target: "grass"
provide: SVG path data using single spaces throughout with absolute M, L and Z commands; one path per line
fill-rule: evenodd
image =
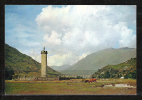
M 121 84 L 126 84 L 134 86 L 136 85 L 136 79 L 112 79 L 102 80 L 100 79 L 97 81 L 101 82 L 106 83 L 110 84 L 108 83 Z
M 60 81 L 52 81 L 52 83 L 47 81 L 7 81 L 6 79 L 5 84 L 5 93 L 8 94 L 41 94 L 64 94 L 62 95 L 71 94 L 104 94 L 136 94 L 136 88 L 128 89 L 129 88 L 124 88 L 106 87 L 100 87 L 103 85 L 115 83 L 115 84 L 120 83 L 129 83 L 134 85 L 136 84 L 136 80 L 124 79 L 115 79 L 101 80 L 99 78 L 97 83 L 88 83 L 80 82 L 74 83 L 68 80 Z M 82 81 L 80 80 L 73 80 L 76 81 Z

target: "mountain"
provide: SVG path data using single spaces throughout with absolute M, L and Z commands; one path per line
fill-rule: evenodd
M 72 66 L 70 65 L 69 65 L 65 64 L 67 65 L 57 66 L 50 66 L 51 68 L 55 70 L 60 72 Z
M 75 64 L 69 68 L 63 71 L 60 71 L 64 74 L 77 74 L 88 75 L 86 74 L 90 75 L 97 71 L 99 69 L 103 68 L 104 66 L 111 65 L 115 65 L 123 62 L 128 60 L 132 58 L 136 58 L 136 49 L 134 48 L 130 48 L 124 47 L 126 48 L 122 48 L 116 49 L 112 48 L 101 50 L 97 52 L 95 52 L 87 56 L 83 59 L 79 61 Z
M 119 77 L 129 78 L 136 79 L 136 58 L 131 58 L 131 59 L 125 62 L 115 65 L 108 65 L 100 69 L 98 69 L 98 71 L 93 74 L 92 77 L 103 78 L 121 78 Z
M 41 64 L 36 61 L 29 56 L 24 54 L 23 54 L 16 49 L 12 47 L 7 44 L 5 44 L 5 79 L 11 79 L 15 77 L 19 77 L 17 76 L 21 77 L 25 76 L 30 77 L 40 77 L 41 73 L 40 74 L 41 70 L 40 72 L 41 66 Z M 60 73 L 54 70 L 48 66 L 47 67 L 47 76 L 54 77 L 59 75 Z

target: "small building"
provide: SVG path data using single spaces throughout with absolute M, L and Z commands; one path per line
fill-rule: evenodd
M 124 77 L 119 77 L 122 79 L 124 79 Z

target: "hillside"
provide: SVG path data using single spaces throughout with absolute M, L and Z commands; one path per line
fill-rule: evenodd
M 62 72 L 62 73 L 67 74 L 84 74 L 82 75 L 90 74 L 90 75 L 97 71 L 97 70 L 102 68 L 103 67 L 107 65 L 115 65 L 123 62 L 126 61 L 131 58 L 135 58 L 136 56 L 136 49 L 132 48 L 128 48 L 126 47 L 124 48 L 114 49 L 112 48 L 106 49 L 96 52 L 93 53 L 87 56 L 83 59 L 79 61 L 75 64 L 69 68 L 63 71 Z
M 32 77 L 38 77 L 42 74 L 40 72 L 41 64 L 36 61 L 30 57 L 26 55 L 21 53 L 16 49 L 12 47 L 7 44 L 5 44 L 5 79 L 10 79 L 13 77 L 11 76 L 16 77 L 20 76 L 21 77 L 25 76 L 29 77 L 27 76 Z M 47 75 L 51 77 L 53 77 L 59 75 L 60 73 L 54 70 L 48 66 L 47 69 Z
M 100 69 L 98 69 L 98 71 L 93 74 L 92 77 L 103 78 L 118 78 L 122 77 L 127 78 L 131 78 L 136 79 L 136 58 L 131 58 L 131 59 L 127 61 L 117 65 L 108 65 Z

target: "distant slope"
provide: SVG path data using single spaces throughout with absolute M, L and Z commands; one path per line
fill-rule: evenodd
M 108 65 L 100 69 L 92 75 L 92 77 L 103 78 L 118 78 L 122 77 L 127 78 L 131 78 L 136 79 L 136 58 L 131 58 L 131 59 L 127 61 L 117 65 Z
M 55 70 L 60 72 L 72 66 L 70 65 L 64 65 L 60 66 L 50 66 L 51 68 Z
M 103 67 L 107 65 L 115 65 L 123 62 L 126 61 L 131 58 L 135 58 L 136 56 L 136 49 L 132 48 L 130 48 L 124 47 L 126 48 L 115 49 L 111 48 L 109 49 L 105 49 L 91 54 L 87 56 L 83 59 L 77 62 L 76 64 L 69 68 L 63 71 L 62 72 L 62 73 L 67 74 L 92 74 Z
M 16 49 L 12 47 L 7 44 L 5 44 L 5 78 L 7 79 L 11 79 L 13 75 L 14 76 L 16 77 L 17 76 L 23 77 L 24 76 L 36 77 L 41 75 L 40 68 L 41 70 L 41 64 L 36 61 L 30 57 L 26 55 L 21 53 Z M 56 71 L 49 67 L 47 67 L 47 75 L 53 77 L 59 75 L 60 73 Z

